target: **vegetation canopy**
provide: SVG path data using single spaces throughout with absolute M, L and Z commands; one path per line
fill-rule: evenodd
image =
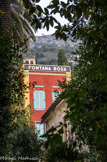
M 46 8 L 42 9 L 40 5 L 38 5 L 39 0 L 23 0 L 24 7 L 28 10 L 29 14 L 34 19 L 31 19 L 31 25 L 36 25 L 35 29 L 41 28 L 41 24 L 49 30 L 49 26 L 55 26 L 56 31 L 55 32 L 56 39 L 60 38 L 66 41 L 69 37 L 74 41 L 78 39 L 81 41 L 79 50 L 78 51 L 79 59 L 78 64 L 72 73 L 72 80 L 68 85 L 62 84 L 62 88 L 66 88 L 64 92 L 61 96 L 67 100 L 68 107 L 67 110 L 67 118 L 72 124 L 71 137 L 74 132 L 81 142 L 83 146 L 86 145 L 88 146 L 88 161 L 106 161 L 107 157 L 107 117 L 106 113 L 107 109 L 107 105 L 106 101 L 107 91 L 106 84 L 107 86 L 107 77 L 106 73 L 107 69 L 107 7 L 107 0 L 80 0 L 68 0 L 65 2 L 58 0 L 52 0 Z M 0 100 L 1 100 L 0 105 L 0 122 L 2 123 L 2 127 L 0 128 L 1 134 L 0 142 L 1 146 L 1 155 L 7 154 L 8 147 L 7 136 L 8 132 L 12 132 L 13 126 L 13 122 L 12 118 L 11 107 L 13 103 L 18 106 L 21 105 L 16 101 L 20 101 L 21 97 L 20 93 L 21 93 L 20 81 L 17 77 L 18 71 L 18 67 L 15 65 L 20 63 L 17 59 L 19 55 L 19 51 L 18 44 L 14 40 L 6 35 L 4 38 L 0 34 L 0 55 L 1 59 L 0 78 L 0 83 L 1 87 L 0 92 L 2 94 Z M 1 14 L 0 21 L 3 25 L 5 33 L 8 31 L 10 25 L 9 20 L 11 19 L 10 14 L 10 1 L 2 0 L 0 2 L 0 13 L 1 11 L 5 12 L 7 7 L 7 11 L 2 18 Z M 62 26 L 53 16 L 58 13 L 63 17 L 68 20 L 68 24 Z M 49 149 L 50 145 L 52 146 L 53 142 L 49 140 L 49 146 L 47 150 L 49 157 L 53 157 L 56 150 L 53 146 Z M 58 134 L 55 134 L 56 140 L 60 139 Z M 59 143 L 58 148 L 67 148 L 66 146 L 61 147 Z M 64 155 L 64 160 L 67 160 L 67 156 Z M 35 5 L 37 10 L 37 14 L 36 15 Z M 86 160 L 86 157 L 83 158 Z M 4 6 L 1 4 L 5 4 Z
M 66 89 L 61 97 L 66 99 L 68 104 L 67 119 L 70 120 L 73 126 L 72 129 L 72 133 L 75 132 L 78 137 L 82 140 L 83 144 L 88 145 L 90 153 L 93 152 L 95 157 L 94 161 L 106 161 L 107 157 L 106 158 L 107 152 L 107 135 L 106 131 L 107 127 L 107 115 L 106 117 L 107 106 L 106 99 L 107 91 L 106 87 L 107 81 L 106 71 L 107 67 L 107 57 L 106 53 L 107 49 L 107 1 L 103 0 L 102 1 L 98 0 L 92 1 L 91 0 L 87 1 L 67 0 L 67 3 L 57 0 L 52 0 L 48 6 L 48 7 L 41 11 L 42 16 L 39 20 L 44 24 L 48 31 L 50 25 L 58 24 L 54 27 L 56 28 L 55 34 L 56 38 L 60 38 L 65 40 L 69 37 L 74 40 L 78 39 L 81 40 L 80 48 L 77 52 L 79 55 L 79 59 L 78 64 L 72 73 L 72 79 L 68 86 L 62 85 Z M 54 16 L 58 12 L 62 18 L 63 17 L 67 19 L 69 23 L 66 25 L 61 26 L 61 24 L 56 20 Z
M 0 156 L 15 157 L 18 162 L 17 156 L 22 156 L 26 156 L 25 155 L 30 157 L 35 156 L 38 162 L 38 159 L 41 155 L 41 151 L 40 147 L 41 147 L 40 141 L 39 141 L 32 125 L 32 122 L 30 118 L 30 107 L 24 108 L 24 95 L 23 91 L 25 91 L 29 88 L 24 84 L 24 75 L 23 70 L 19 70 L 22 68 L 22 52 L 25 52 L 24 45 L 26 44 L 22 43 L 21 43 L 19 47 L 19 44 L 17 36 L 13 37 L 10 33 L 12 32 L 8 32 L 6 35 L 0 34 L 0 61 L 0 93 L 0 123 L 1 123 L 0 132 L 1 136 L 0 137 Z

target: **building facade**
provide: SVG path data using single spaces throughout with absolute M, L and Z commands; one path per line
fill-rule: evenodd
M 87 145 L 83 144 L 83 143 L 78 137 L 75 133 L 76 132 L 72 132 L 72 125 L 70 121 L 66 119 L 67 104 L 65 99 L 61 100 L 63 99 L 57 98 L 51 105 L 48 109 L 43 115 L 41 118 L 42 120 L 41 122 L 46 124 L 46 132 L 52 128 L 56 128 L 55 132 L 53 132 L 55 133 L 53 134 L 58 133 L 59 129 L 62 128 L 62 125 L 63 125 L 63 133 L 61 134 L 62 136 L 62 141 L 67 143 L 69 147 L 70 144 L 75 144 L 76 142 L 76 149 L 81 152 L 88 151 L 89 151 L 89 149 Z M 62 124 L 61 126 L 60 123 L 62 123 Z M 65 124 L 66 126 L 66 127 L 64 126 Z M 81 149 L 80 147 L 81 144 Z
M 27 105 L 31 104 L 31 108 L 33 111 L 32 115 L 31 116 L 32 120 L 35 122 L 35 126 L 38 131 L 39 129 L 39 135 L 41 135 L 44 133 L 45 129 L 45 124 L 40 124 L 41 122 L 41 116 L 45 113 L 52 103 L 55 100 L 59 93 L 61 93 L 62 89 L 60 88 L 58 84 L 58 80 L 60 81 L 64 81 L 64 79 L 67 83 L 70 79 L 71 75 L 71 70 L 69 66 L 61 66 L 53 65 L 55 66 L 50 65 L 26 64 L 23 65 L 23 66 L 25 77 L 25 83 L 30 86 L 29 90 L 25 94 L 25 107 L 27 107 Z M 57 93 L 54 92 L 57 91 Z
M 60 124 L 60 123 L 65 124 L 66 124 L 66 128 L 64 125 L 63 127 L 63 131 L 62 138 L 63 142 L 67 142 L 68 143 L 70 142 L 71 130 L 71 126 L 70 122 L 66 120 L 66 116 L 67 104 L 65 100 L 64 99 L 62 100 L 59 98 L 57 98 L 48 109 L 43 115 L 41 118 L 42 119 L 41 123 L 42 122 L 46 124 L 46 132 L 53 127 L 54 128 L 56 128 L 57 127 L 56 131 L 57 131 L 61 128 L 57 126 L 61 125 Z

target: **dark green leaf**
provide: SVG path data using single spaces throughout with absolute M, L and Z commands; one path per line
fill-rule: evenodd
M 36 0 L 36 3 L 40 2 L 40 0 Z

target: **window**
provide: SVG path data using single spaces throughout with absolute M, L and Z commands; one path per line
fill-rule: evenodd
M 53 91 L 52 94 L 52 102 L 54 102 L 59 95 L 59 93 L 60 95 L 62 91 Z
M 41 136 L 45 133 L 45 129 L 46 125 L 44 123 L 36 122 L 35 123 L 36 132 L 38 133 L 38 137 L 41 138 L 43 138 L 39 136 Z
M 25 61 L 25 64 L 29 64 L 29 61 Z
M 45 103 L 45 92 L 43 91 L 34 91 L 34 109 L 37 110 L 45 110 L 45 106 L 46 108 Z
M 33 61 L 31 61 L 30 64 L 33 64 Z

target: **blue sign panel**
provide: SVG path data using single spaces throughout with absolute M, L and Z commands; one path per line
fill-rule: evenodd
M 24 65 L 24 70 L 28 70 L 37 71 L 47 71 L 60 72 L 70 72 L 70 66 L 56 66 L 42 65 Z

